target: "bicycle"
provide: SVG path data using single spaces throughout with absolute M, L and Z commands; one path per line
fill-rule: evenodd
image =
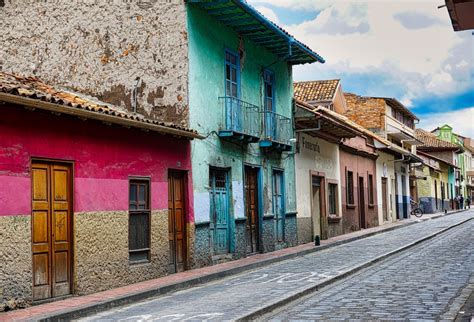
M 419 207 L 418 203 L 413 200 L 410 200 L 411 206 L 411 210 L 410 214 L 419 218 L 423 215 L 423 210 Z

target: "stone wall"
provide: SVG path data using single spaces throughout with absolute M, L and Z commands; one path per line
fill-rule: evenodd
M 188 108 L 187 85 L 188 61 L 186 11 L 185 3 L 181 0 L 120 1 L 102 0 L 91 1 L 81 0 L 71 1 L 69 0 L 6 0 L 0 8 L 0 70 L 30 76 L 37 76 L 46 82 L 96 97 L 101 100 L 132 110 L 134 93 L 137 100 L 137 111 L 152 118 L 184 125 L 188 125 Z
M 166 275 L 168 270 L 169 256 L 168 233 L 168 217 L 167 210 L 152 212 L 151 220 L 150 263 L 136 264 L 129 264 L 128 239 L 128 212 L 124 211 L 113 212 L 75 213 L 74 218 L 75 239 L 74 244 L 75 255 L 74 276 L 75 294 L 82 295 L 101 291 Z
M 20 307 L 32 300 L 32 268 L 31 235 L 31 216 L 0 216 L 0 311 L 5 310 L 7 305 L 10 308 Z
M 346 93 L 345 95 L 347 110 L 345 114 L 348 118 L 368 129 L 378 132 L 385 129 L 385 121 L 386 105 L 384 99 L 377 98 L 363 97 L 353 94 Z

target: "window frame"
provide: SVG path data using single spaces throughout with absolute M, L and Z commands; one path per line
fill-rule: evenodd
M 274 112 L 276 111 L 276 107 L 275 102 L 276 104 L 275 91 L 275 73 L 271 70 L 266 68 L 263 72 L 263 98 L 264 100 L 263 104 L 264 111 L 269 111 Z M 267 96 L 267 85 L 268 83 L 271 87 L 271 97 Z M 271 105 L 272 109 L 270 110 L 267 109 L 267 100 L 271 100 Z M 269 80 L 266 79 L 269 78 Z
M 239 99 L 240 99 L 241 95 L 241 78 L 240 61 L 240 57 L 239 53 L 227 48 L 226 48 L 224 52 L 224 92 L 226 97 L 233 97 Z M 235 67 L 236 71 L 236 97 L 230 95 L 227 91 L 227 81 L 228 83 L 227 74 L 227 65 L 231 68 Z M 227 56 L 228 54 L 235 57 L 236 62 L 237 63 L 233 64 L 227 60 Z M 232 79 L 228 80 L 232 83 Z
M 149 263 L 151 259 L 151 193 L 151 177 L 135 176 L 129 176 L 128 185 L 128 243 L 129 263 L 134 264 Z M 148 247 L 140 249 L 130 249 L 130 228 L 131 216 L 142 214 L 147 214 L 148 220 L 148 232 L 145 233 L 148 235 Z M 146 195 L 147 201 L 146 199 L 145 209 L 131 209 L 131 203 L 130 196 L 132 184 L 137 184 L 137 188 L 139 184 L 143 184 L 145 183 L 147 187 L 145 197 Z M 146 252 L 147 256 L 147 259 L 131 260 L 131 253 L 137 253 L 139 252 Z M 139 205 L 138 194 L 138 188 L 136 192 L 137 194 L 137 206 Z
M 374 175 L 370 173 L 368 173 L 367 176 L 367 181 L 368 199 L 368 206 L 373 207 L 375 206 L 375 190 L 374 179 Z
M 355 207 L 354 185 L 354 171 L 351 170 L 346 168 L 346 206 L 349 207 Z M 351 185 L 349 185 L 349 174 L 351 174 Z
M 339 212 L 339 189 L 338 191 L 339 182 L 336 180 L 326 179 L 327 185 L 327 209 L 328 217 L 338 218 L 340 217 Z M 331 192 L 331 186 L 334 186 L 334 213 L 331 213 L 331 198 L 330 200 Z

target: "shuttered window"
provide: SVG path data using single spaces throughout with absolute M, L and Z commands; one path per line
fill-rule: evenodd
M 347 188 L 346 201 L 348 205 L 353 205 L 354 203 L 354 183 L 353 172 L 351 171 L 347 171 L 347 183 L 346 181 Z
M 329 214 L 332 215 L 337 215 L 337 184 L 329 183 L 328 186 L 328 198 Z
M 150 245 L 150 218 L 151 214 L 149 197 L 150 183 L 150 179 L 131 179 L 129 186 L 129 258 L 130 262 L 142 262 L 149 261 Z
M 368 177 L 368 191 L 369 203 L 370 205 L 374 205 L 374 188 L 373 179 L 373 175 L 369 174 Z

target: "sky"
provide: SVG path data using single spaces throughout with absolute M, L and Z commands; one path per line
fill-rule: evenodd
M 341 79 L 343 90 L 361 95 L 394 97 L 411 109 L 420 119 L 419 127 L 431 130 L 446 123 L 451 124 L 457 133 L 474 138 L 474 36 L 473 31 L 454 32 L 446 8 L 436 8 L 444 4 L 444 0 L 372 0 L 368 1 L 350 0 L 246 0 L 268 18 L 282 27 L 296 38 L 325 58 L 326 63 L 295 66 L 294 71 L 294 81 L 329 79 Z

